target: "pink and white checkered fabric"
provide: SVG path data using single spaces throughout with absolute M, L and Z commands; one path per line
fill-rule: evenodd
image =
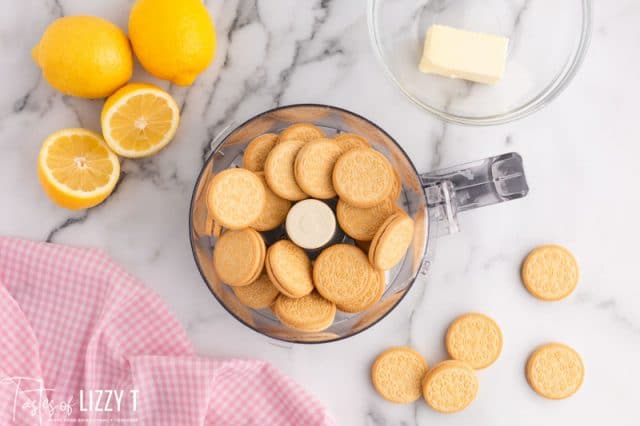
M 246 425 L 333 425 L 334 421 L 316 399 L 267 363 L 253 360 L 213 360 L 196 356 L 184 331 L 160 299 L 97 249 L 83 249 L 0 237 L 0 425 L 27 425 L 128 423 L 149 426 Z

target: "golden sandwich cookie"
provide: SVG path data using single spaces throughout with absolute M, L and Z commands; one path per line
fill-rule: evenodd
M 371 275 L 375 272 L 369 263 L 365 254 L 357 247 L 347 244 L 336 244 L 323 250 L 316 260 L 313 267 L 313 281 L 318 292 L 327 299 L 342 306 L 349 305 L 364 294 L 371 284 Z
M 250 228 L 246 228 L 242 230 L 230 230 L 222 234 L 215 246 L 213 253 L 213 266 L 219 278 L 225 283 L 232 286 L 242 286 L 250 284 L 257 279 L 263 268 L 266 250 L 264 241 L 258 232 Z
M 400 211 L 388 217 L 382 224 L 376 232 L 370 246 L 368 256 L 371 263 L 375 268 L 383 270 L 388 270 L 392 268 L 400 262 L 406 253 L 413 239 L 414 229 L 414 222 L 404 211 Z
M 470 405 L 476 398 L 479 386 L 479 381 L 472 367 L 463 361 L 451 360 L 442 362 L 431 368 L 425 376 L 422 383 L 422 390 L 424 398 L 427 404 L 437 411 L 444 413 L 451 413 L 461 411 Z
M 266 181 L 273 192 L 280 197 L 292 201 L 298 201 L 309 197 L 300 187 L 295 180 L 294 166 L 295 160 L 298 153 L 305 144 L 305 142 L 300 140 L 287 140 L 277 144 L 271 151 L 267 157 L 264 167 Z
M 258 231 L 268 231 L 276 228 L 284 222 L 291 207 L 291 202 L 276 195 L 270 188 L 267 183 L 263 172 L 256 172 L 256 173 L 264 185 L 265 193 L 265 203 L 261 213 L 257 219 L 253 222 L 251 226 Z
M 333 186 L 340 198 L 352 206 L 364 208 L 372 207 L 382 202 L 390 195 L 394 185 L 394 175 L 392 166 L 384 155 L 371 148 L 354 148 L 343 154 L 336 162 L 333 173 Z
M 294 165 L 294 173 L 296 182 L 303 191 L 313 197 L 319 199 L 329 199 L 335 197 L 336 193 L 333 187 L 332 176 L 334 166 L 342 151 L 338 144 L 331 139 L 323 138 L 319 138 L 307 143 L 301 148 L 296 157 Z
M 339 145 L 343 153 L 348 151 L 354 148 L 366 148 L 370 147 L 369 143 L 362 137 L 358 135 L 350 133 L 342 133 L 337 135 L 333 138 L 335 142 Z
M 336 308 L 335 304 L 325 299 L 315 291 L 305 296 L 298 298 L 291 298 L 284 295 L 279 295 L 274 304 L 273 309 L 276 316 L 284 325 L 297 330 L 309 332 L 315 332 L 325 330 L 333 323 L 336 312 Z
M 352 313 L 356 313 L 364 311 L 379 301 L 383 295 L 386 283 L 386 279 L 384 271 L 376 270 L 372 270 L 369 279 L 368 284 L 364 291 L 353 299 L 343 303 L 337 304 L 337 308 L 343 312 Z
M 523 263 L 521 271 L 521 277 L 524 284 L 529 293 L 542 300 L 549 301 L 555 301 L 563 299 L 572 293 L 575 289 L 578 283 L 579 277 L 579 270 L 577 262 L 574 256 L 566 248 L 556 245 L 547 245 L 536 248 L 529 253 Z
M 266 133 L 255 138 L 250 142 L 245 150 L 243 157 L 243 167 L 249 170 L 256 172 L 264 170 L 264 164 L 268 155 L 277 142 L 278 135 L 271 133 Z
M 271 306 L 280 293 L 277 289 L 271 282 L 268 276 L 264 273 L 262 273 L 257 280 L 250 284 L 245 286 L 236 287 L 232 287 L 233 291 L 240 301 L 240 302 L 249 307 L 255 309 L 263 309 Z
M 288 127 L 279 134 L 278 139 L 278 143 L 288 140 L 298 140 L 306 143 L 315 139 L 321 138 L 325 137 L 325 133 L 318 127 L 312 124 L 308 123 L 298 123 L 292 125 Z
M 276 288 L 285 295 L 291 298 L 297 298 L 305 296 L 312 292 L 314 288 L 312 277 L 312 269 L 311 262 L 304 250 L 288 240 L 281 240 L 269 247 L 265 261 L 267 274 Z
M 554 399 L 564 399 L 576 393 L 583 383 L 584 377 L 584 366 L 580 355 L 574 350 L 568 346 L 558 343 L 552 343 L 541 346 L 535 350 L 529 358 L 526 367 L 526 375 L 528 382 L 534 391 L 545 398 Z
M 448 329 L 445 340 L 447 350 L 452 359 L 468 362 L 467 363 L 475 369 L 482 369 L 487 367 L 495 362 L 501 353 L 503 342 L 502 332 L 496 322 L 491 318 L 485 315 L 478 313 L 469 313 L 461 316 L 452 322 Z
M 395 347 L 382 352 L 377 358 L 373 364 L 371 370 L 371 377 L 374 387 L 383 398 L 392 402 L 405 404 L 413 402 L 419 399 L 422 392 L 421 383 L 424 376 L 427 372 L 428 366 L 423 357 L 417 352 L 407 347 Z
M 372 207 L 366 208 L 361 208 L 352 206 L 342 200 L 338 201 L 336 209 L 336 216 L 342 230 L 353 239 L 361 241 L 371 241 L 377 231 L 385 220 L 399 209 L 391 199 L 386 199 L 382 202 Z
M 263 184 L 256 174 L 248 170 L 240 168 L 231 168 L 223 171 L 214 176 L 208 187 L 207 200 L 208 210 L 214 220 L 220 225 L 229 229 L 236 230 L 248 227 L 258 218 L 261 213 L 265 203 L 266 196 Z
M 394 178 L 393 187 L 389 196 L 389 198 L 395 202 L 400 196 L 402 192 L 402 181 L 400 176 L 396 168 L 393 168 L 394 176 Z

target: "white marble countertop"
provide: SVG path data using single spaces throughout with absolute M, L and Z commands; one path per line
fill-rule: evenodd
M 637 264 L 640 196 L 633 181 L 638 178 L 639 134 L 636 122 L 640 89 L 638 50 L 640 7 L 635 0 L 596 2 L 593 39 L 586 61 L 572 84 L 550 106 L 522 121 L 499 127 L 470 128 L 448 125 L 422 112 L 401 95 L 383 73 L 369 46 L 364 1 L 258 1 L 206 1 L 216 22 L 219 43 L 216 63 L 189 88 L 172 87 L 136 69 L 136 80 L 153 81 L 170 90 L 182 106 L 182 122 L 174 142 L 160 154 L 142 161 L 123 161 L 123 178 L 114 195 L 97 208 L 73 213 L 56 207 L 43 195 L 36 178 L 37 149 L 47 135 L 62 128 L 80 126 L 98 131 L 101 102 L 64 97 L 45 83 L 29 55 L 47 24 L 60 15 L 96 14 L 125 27 L 131 0 L 22 0 L 5 6 L 0 20 L 0 234 L 74 245 L 101 247 L 161 295 L 186 328 L 200 353 L 217 357 L 239 356 L 267 359 L 315 393 L 342 425 L 499 425 L 640 425 L 640 281 Z M 192 188 L 212 136 L 228 123 L 278 105 L 302 102 L 330 103 L 365 115 L 396 137 L 422 171 L 515 150 L 523 156 L 531 190 L 527 198 L 461 215 L 461 233 L 439 240 L 435 264 L 427 278 L 423 276 L 400 306 L 378 326 L 345 341 L 318 346 L 292 345 L 272 341 L 248 329 L 227 314 L 203 284 L 191 256 L 187 232 L 188 206 Z M 469 311 L 482 311 L 496 318 L 504 331 L 503 355 L 493 367 L 479 373 L 481 386 L 477 401 L 466 411 L 453 415 L 439 415 L 420 402 L 402 407 L 384 401 L 373 391 L 368 374 L 371 361 L 383 348 L 409 343 L 434 363 L 444 358 L 443 336 L 447 325 L 456 315 Z M 534 246 L 550 242 L 566 245 L 578 256 L 583 276 L 577 290 L 569 299 L 553 304 L 536 301 L 523 289 L 518 277 L 520 259 Z M 528 354 L 539 343 L 561 340 L 581 352 L 586 366 L 586 379 L 580 392 L 566 401 L 545 401 L 528 388 L 523 371 Z

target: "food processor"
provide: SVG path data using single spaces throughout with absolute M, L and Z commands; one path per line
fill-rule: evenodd
M 523 197 L 527 194 L 528 190 L 521 157 L 516 153 L 508 153 L 437 171 L 419 172 L 409 157 L 394 138 L 373 122 L 353 112 L 329 105 L 299 104 L 280 107 L 261 113 L 237 126 L 232 125 L 212 142 L 212 150 L 198 177 L 191 200 L 189 224 L 189 236 L 195 261 L 204 281 L 213 295 L 231 315 L 250 328 L 269 337 L 289 342 L 310 343 L 323 343 L 347 338 L 365 330 L 380 321 L 397 306 L 419 276 L 427 273 L 432 262 L 435 238 L 458 231 L 457 213 Z M 242 304 L 231 289 L 219 279 L 213 267 L 212 254 L 217 239 L 206 232 L 208 218 L 206 204 L 207 187 L 214 175 L 228 168 L 241 167 L 244 149 L 253 138 L 265 133 L 277 133 L 293 123 L 311 123 L 323 129 L 328 137 L 344 132 L 354 133 L 365 138 L 373 148 L 385 155 L 400 176 L 402 189 L 398 204 L 416 222 L 413 240 L 402 261 L 386 273 L 386 289 L 378 302 L 363 312 L 351 314 L 338 311 L 334 323 L 326 330 L 319 332 L 304 332 L 292 329 L 279 322 L 270 309 L 254 310 Z M 283 226 L 262 234 L 268 245 L 287 236 Z M 340 234 L 344 242 L 353 242 L 346 235 Z

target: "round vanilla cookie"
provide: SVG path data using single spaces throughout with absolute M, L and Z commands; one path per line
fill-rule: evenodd
M 389 198 L 395 202 L 400 196 L 402 192 L 402 180 L 396 168 L 393 168 L 394 176 L 394 182 L 393 187 L 389 196 Z
M 208 187 L 207 200 L 207 206 L 210 214 L 218 224 L 226 228 L 234 230 L 245 228 L 249 226 L 259 217 L 265 204 L 266 196 L 263 184 L 256 174 L 248 170 L 240 168 L 231 168 L 223 171 L 214 176 Z
M 299 298 L 291 298 L 284 295 L 279 295 L 273 306 L 274 313 L 281 322 L 288 327 L 302 331 L 311 332 L 323 331 L 333 323 L 336 312 L 336 308 L 335 304 L 325 299 L 315 291 L 307 295 Z
M 529 358 L 526 367 L 526 375 L 528 382 L 534 391 L 545 398 L 554 399 L 564 399 L 576 393 L 583 383 L 584 375 L 584 366 L 580 355 L 573 349 L 563 344 L 557 343 L 551 343 L 538 347 Z
M 259 231 L 268 231 L 276 228 L 284 222 L 291 207 L 291 202 L 276 195 L 270 188 L 267 183 L 263 172 L 256 172 L 256 173 L 264 185 L 265 193 L 265 204 L 259 217 L 250 226 Z
M 197 200 L 193 206 L 192 215 L 192 223 L 195 233 L 199 236 L 208 236 L 212 234 L 213 229 L 213 220 L 211 217 L 205 202 L 197 202 Z M 208 192 L 206 189 L 203 193 L 205 197 Z
M 279 294 L 280 294 L 276 287 L 272 284 L 268 276 L 263 272 L 256 281 L 248 285 L 239 287 L 232 287 L 233 291 L 240 301 L 240 302 L 249 307 L 255 309 L 263 309 L 271 306 Z
M 479 383 L 478 379 L 472 367 L 463 361 L 452 360 L 442 362 L 431 368 L 424 378 L 422 384 L 422 392 L 426 403 L 438 412 L 447 413 L 451 413 L 461 411 L 470 405 L 475 399 L 478 391 Z
M 369 260 L 374 267 L 378 269 L 385 270 L 391 269 L 400 262 L 406 253 L 413 239 L 414 222 L 403 210 L 392 215 L 384 221 L 374 236 L 369 251 Z
M 344 232 L 355 240 L 364 241 L 371 241 L 379 228 L 386 219 L 399 209 L 391 199 L 386 199 L 382 202 L 372 207 L 366 208 L 361 208 L 352 206 L 342 200 L 338 201 L 336 209 L 336 216 L 341 228 Z
M 266 133 L 255 138 L 249 143 L 245 150 L 243 157 L 243 167 L 249 170 L 256 172 L 264 170 L 264 164 L 269 153 L 276 143 L 278 138 L 278 134 Z
M 428 365 L 422 356 L 414 350 L 407 347 L 395 347 L 382 352 L 376 359 L 371 368 L 371 376 L 373 384 L 378 393 L 385 399 L 392 402 L 404 404 L 410 403 L 416 401 L 421 396 L 421 382 L 428 369 Z
M 386 283 L 386 279 L 384 271 L 376 270 L 372 270 L 368 283 L 368 284 L 363 293 L 359 295 L 355 299 L 343 304 L 336 304 L 338 309 L 344 312 L 351 313 L 356 313 L 364 311 L 379 301 L 383 295 Z
M 370 147 L 369 143 L 362 137 L 358 135 L 350 133 L 343 133 L 336 135 L 333 139 L 340 147 L 343 153 L 351 149 L 356 148 L 366 148 Z
M 296 181 L 299 186 L 304 192 L 312 197 L 319 199 L 328 199 L 336 197 L 336 193 L 333 187 L 332 178 L 333 169 L 336 161 L 342 153 L 340 146 L 332 139 L 320 138 L 306 143 L 299 151 L 296 157 L 294 165 L 294 173 Z
M 545 245 L 535 249 L 528 254 L 523 263 L 521 271 L 521 277 L 524 284 L 529 293 L 539 299 L 547 301 L 555 301 L 563 299 L 572 293 L 575 289 L 578 283 L 579 277 L 579 268 L 575 258 L 566 248 L 556 245 Z
M 452 359 L 468 362 L 467 363 L 475 369 L 483 369 L 494 363 L 500 355 L 503 344 L 503 339 L 501 331 L 496 322 L 491 318 L 483 314 L 477 313 L 469 313 L 460 316 L 452 322 L 448 329 L 445 340 L 447 350 Z
M 273 284 L 284 294 L 292 298 L 298 298 L 308 295 L 314 288 L 312 276 L 312 269 L 311 262 L 304 250 L 288 240 L 281 240 L 269 247 L 266 258 L 267 269 L 267 273 Z
M 389 162 L 382 154 L 371 148 L 354 148 L 343 154 L 335 164 L 332 178 L 334 189 L 342 200 L 354 206 L 363 208 L 372 207 L 384 201 L 390 194 L 394 185 L 394 176 L 393 169 Z
M 298 140 L 306 143 L 312 140 L 325 137 L 325 133 L 321 129 L 314 125 L 309 123 L 297 123 L 288 127 L 281 132 L 278 137 L 278 144 L 287 140 Z
M 222 234 L 215 245 L 213 253 L 213 266 L 219 278 L 225 283 L 232 286 L 242 286 L 247 285 L 257 279 L 264 265 L 266 248 L 264 241 L 258 232 L 249 227 L 242 230 L 230 230 Z
M 276 280 L 272 270 L 269 263 L 268 252 L 265 258 L 265 262 L 264 269 L 272 284 L 281 294 L 284 294 L 289 297 L 294 297 L 290 294 L 287 294 L 282 287 Z
M 280 197 L 292 201 L 298 201 L 309 197 L 298 185 L 295 180 L 294 167 L 295 159 L 299 151 L 306 143 L 300 140 L 287 140 L 277 144 L 271 151 L 267 157 L 264 168 L 266 181 L 273 192 Z
M 351 304 L 365 292 L 370 283 L 370 276 L 374 271 L 365 254 L 357 247 L 347 244 L 335 244 L 323 250 L 316 260 L 313 267 L 313 283 L 320 294 L 327 299 L 342 306 Z
M 286 218 L 286 229 L 289 239 L 301 248 L 310 250 L 317 249 L 329 243 L 335 234 L 336 230 L 336 221 L 334 213 L 328 205 L 321 201 L 314 199 L 307 199 L 296 203 L 289 211 Z

